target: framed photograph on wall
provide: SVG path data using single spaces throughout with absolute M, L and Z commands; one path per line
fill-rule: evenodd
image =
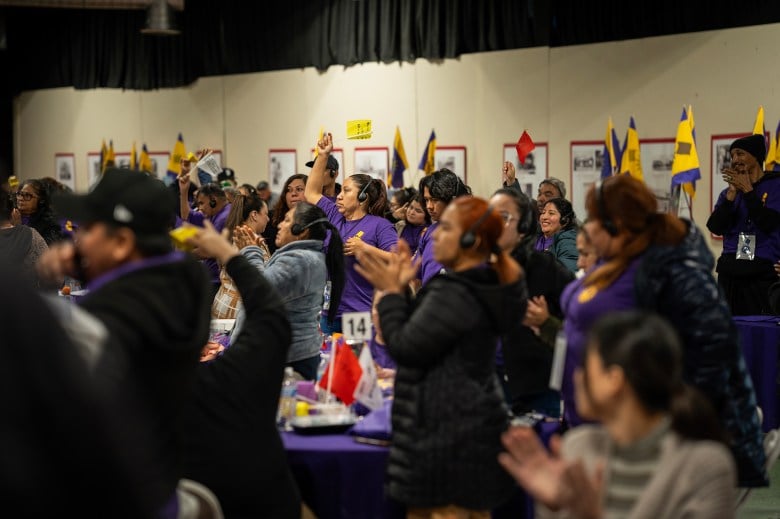
M 152 169 L 151 173 L 158 178 L 162 180 L 166 179 L 168 164 L 170 156 L 169 152 L 148 152 Z
M 130 152 L 124 152 L 120 153 L 115 153 L 115 166 L 121 168 L 130 168 L 130 156 L 131 156 Z
M 446 168 L 452 171 L 467 185 L 467 152 L 465 146 L 437 146 L 434 153 L 434 164 L 436 170 Z
M 721 171 L 732 164 L 729 149 L 734 140 L 749 135 L 749 133 L 735 133 L 733 134 L 711 135 L 711 171 L 710 175 L 711 183 L 711 193 L 710 214 L 713 210 L 721 192 L 729 186 L 723 179 Z M 722 237 L 717 235 L 711 234 L 714 239 L 722 239 Z
M 280 194 L 286 180 L 290 176 L 296 173 L 296 149 L 269 149 L 269 182 L 271 187 L 271 191 L 275 193 Z
M 331 154 L 337 161 L 339 165 L 338 175 L 335 181 L 342 186 L 344 181 L 345 175 L 345 171 L 346 167 L 344 161 L 344 157 L 343 148 L 334 148 L 331 153 Z M 312 147 L 311 152 L 311 158 L 307 162 L 314 160 L 314 150 Z M 310 171 L 310 168 L 306 167 L 303 173 L 308 175 Z
M 58 181 L 72 190 L 75 191 L 76 182 L 75 181 L 75 155 L 71 153 L 55 153 L 55 173 L 54 178 Z
M 389 167 L 389 153 L 387 147 L 366 147 L 364 148 L 356 148 L 354 152 L 354 172 L 357 174 L 365 174 L 382 181 L 386 186 L 387 182 L 387 174 Z
M 521 191 L 530 198 L 536 198 L 536 194 L 538 190 L 539 182 L 548 176 L 548 144 L 544 142 L 539 142 L 535 144 L 535 149 L 531 152 L 527 156 L 524 164 L 520 164 L 515 146 L 515 143 L 508 143 L 503 145 L 503 162 L 510 162 L 514 165 L 516 173 L 516 177 L 520 185 Z M 500 170 L 497 171 L 496 176 L 500 175 Z
M 659 211 L 668 212 L 670 208 L 671 198 L 671 172 L 674 154 L 674 138 L 660 138 L 656 139 L 640 139 L 640 148 L 642 171 L 645 183 L 655 195 L 659 205 Z M 687 204 L 683 202 L 685 208 L 687 214 Z
M 582 222 L 587 215 L 585 208 L 585 197 L 588 191 L 600 178 L 604 157 L 603 158 L 604 141 L 571 141 L 570 146 L 570 162 L 571 166 L 570 189 L 570 198 L 577 218 Z
M 88 177 L 88 187 L 90 188 L 97 182 L 101 175 L 102 164 L 101 163 L 101 156 L 100 152 L 89 152 L 87 155 Z

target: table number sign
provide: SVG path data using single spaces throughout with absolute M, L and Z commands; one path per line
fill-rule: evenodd
M 342 314 L 342 331 L 346 340 L 355 341 L 370 341 L 372 338 L 372 328 L 370 312 L 351 312 Z

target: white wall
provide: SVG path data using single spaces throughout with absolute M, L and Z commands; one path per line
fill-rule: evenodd
M 189 151 L 206 146 L 223 149 L 223 163 L 235 169 L 239 180 L 253 183 L 268 178 L 268 149 L 296 148 L 298 170 L 302 172 L 321 125 L 333 132 L 337 147 L 344 147 L 344 172 L 351 173 L 355 146 L 387 146 L 391 151 L 396 124 L 400 127 L 411 169 L 415 169 L 431 129 L 436 131 L 438 144 L 467 146 L 468 181 L 477 195 L 488 196 L 499 183 L 503 143 L 514 142 L 526 128 L 535 140 L 549 142 L 549 174 L 570 181 L 570 140 L 603 140 L 607 117 L 612 116 L 621 142 L 630 116 L 636 119 L 640 138 L 674 138 L 683 104 L 693 104 L 702 174 L 694 204 L 694 219 L 702 226 L 710 211 L 710 135 L 751 131 L 758 105 L 765 107 L 767 128 L 774 129 L 780 114 L 780 99 L 774 91 L 780 82 L 780 68 L 775 67 L 777 23 L 753 27 L 560 48 L 537 48 L 468 55 L 435 63 L 419 60 L 414 64 L 364 64 L 351 67 L 332 67 L 324 74 L 312 68 L 201 79 L 188 88 L 147 92 L 100 90 L 52 89 L 22 93 L 15 103 L 15 172 L 21 179 L 54 175 L 54 153 L 69 152 L 76 154 L 77 190 L 87 189 L 87 153 L 98 151 L 102 139 L 113 139 L 116 151 L 129 152 L 133 140 L 155 151 L 171 150 L 180 131 Z M 366 141 L 345 140 L 346 120 L 364 118 L 373 120 L 374 137 Z

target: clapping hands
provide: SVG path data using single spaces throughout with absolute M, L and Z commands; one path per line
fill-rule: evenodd
M 370 282 L 376 289 L 391 293 L 403 293 L 410 282 L 415 279 L 421 263 L 419 258 L 413 262 L 410 247 L 405 240 L 399 239 L 396 249 L 391 254 L 388 262 L 375 255 L 368 249 L 357 251 L 356 256 L 359 263 L 355 265 L 355 270 Z

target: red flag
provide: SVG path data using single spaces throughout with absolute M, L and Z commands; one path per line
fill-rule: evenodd
M 355 401 L 354 393 L 362 375 L 362 369 L 356 356 L 350 346 L 341 339 L 334 345 L 332 353 L 335 357 L 326 369 L 318 384 L 323 389 L 328 389 L 328 381 L 330 377 L 331 367 L 335 373 L 331 384 L 331 392 L 345 404 L 349 405 Z
M 517 143 L 515 147 L 520 163 L 524 164 L 525 160 L 528 155 L 535 147 L 535 145 L 527 131 L 524 131 Z

